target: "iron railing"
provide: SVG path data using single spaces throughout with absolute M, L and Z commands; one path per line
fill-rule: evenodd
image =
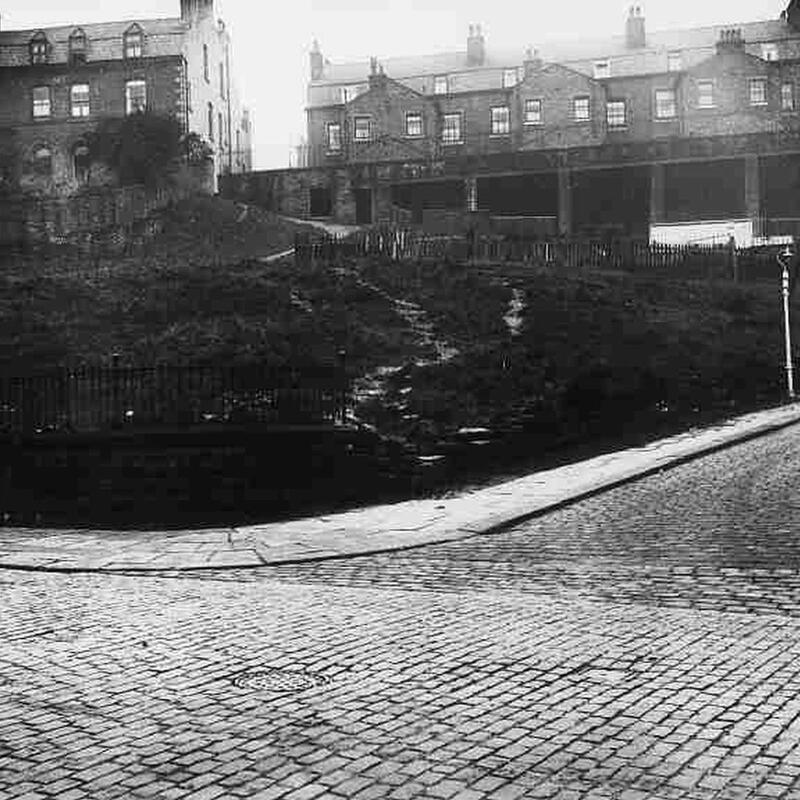
M 191 365 L 126 366 L 85 366 L 24 375 L 0 375 L 0 432 L 7 434 L 27 434 L 51 431 L 76 432 L 129 428 L 222 424 L 262 425 L 314 425 L 343 423 L 349 401 L 349 389 L 342 364 L 316 366 L 300 369 L 259 364 L 238 366 Z

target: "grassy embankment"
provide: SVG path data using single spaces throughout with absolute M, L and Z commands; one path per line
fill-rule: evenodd
M 391 377 L 387 401 L 372 409 L 382 430 L 417 441 L 429 452 L 448 452 L 446 444 L 461 427 L 485 426 L 499 445 L 464 463 L 467 473 L 475 463 L 478 473 L 487 474 L 521 458 L 531 465 L 546 465 L 627 444 L 634 444 L 729 416 L 781 402 L 784 387 L 781 310 L 775 285 L 748 285 L 607 272 L 568 273 L 500 266 L 471 275 L 462 267 L 372 266 L 368 268 L 371 279 L 420 303 L 461 352 L 445 364 L 409 368 Z M 521 332 L 515 337 L 500 320 L 503 288 L 509 296 L 513 287 L 524 297 Z
M 130 257 L 104 257 L 98 265 L 64 249 L 44 264 L 33 255 L 6 261 L 0 273 L 0 361 L 9 372 L 85 363 L 109 363 L 113 353 L 119 353 L 121 363 L 148 364 L 163 362 L 332 361 L 343 347 L 353 370 L 364 369 L 374 356 L 413 351 L 413 339 L 387 301 L 359 287 L 352 278 L 334 276 L 330 271 L 298 272 L 290 261 L 264 263 L 256 259 L 291 248 L 297 226 L 251 207 L 243 218 L 241 206 L 215 198 L 199 198 L 164 213 L 164 231 Z
M 701 422 L 780 402 L 783 387 L 781 317 L 776 287 L 613 273 L 569 273 L 506 266 L 479 270 L 455 266 L 361 264 L 340 272 L 322 268 L 299 270 L 290 262 L 262 263 L 258 257 L 291 247 L 296 227 L 270 215 L 210 198 L 185 204 L 166 215 L 164 230 L 141 254 L 102 262 L 101 268 L 38 271 L 35 264 L 13 261 L 0 273 L 0 358 L 9 371 L 66 364 L 107 362 L 117 352 L 123 363 L 194 361 L 329 361 L 345 348 L 351 373 L 358 376 L 382 366 L 407 365 L 386 381 L 387 396 L 364 405 L 359 416 L 427 453 L 444 452 L 460 427 L 486 426 L 503 447 L 484 451 L 479 470 L 502 469 L 512 456 L 548 463 L 690 427 Z M 421 358 L 430 358 L 430 348 L 390 301 L 361 283 L 358 273 L 396 298 L 411 301 L 424 309 L 437 337 L 457 348 L 459 354 L 445 363 L 414 365 Z M 503 320 L 514 288 L 524 297 L 521 333 L 513 337 Z

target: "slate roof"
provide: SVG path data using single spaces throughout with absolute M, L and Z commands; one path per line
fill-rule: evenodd
M 144 31 L 144 53 L 146 57 L 178 55 L 182 52 L 183 37 L 189 28 L 186 22 L 178 18 L 163 19 L 125 20 L 121 21 L 52 27 L 37 29 L 0 31 L 0 66 L 17 66 L 29 64 L 29 42 L 39 30 L 44 32 L 51 47 L 49 63 L 66 63 L 69 57 L 69 38 L 76 29 L 81 29 L 85 33 L 87 42 L 87 61 L 120 59 L 123 55 L 123 34 L 136 22 Z
M 647 33 L 647 47 L 637 50 L 628 49 L 623 35 L 602 39 L 569 39 L 544 42 L 535 47 L 543 61 L 567 65 L 591 75 L 594 61 L 608 58 L 613 60 L 613 75 L 618 76 L 656 73 L 666 71 L 666 53 L 673 50 L 682 50 L 685 67 L 698 63 L 713 54 L 722 29 L 739 28 L 745 41 L 754 44 L 785 39 L 798 39 L 797 35 L 783 19 L 651 32 Z M 469 67 L 466 62 L 466 51 L 407 57 L 391 57 L 380 61 L 387 75 L 408 83 L 419 90 L 423 78 L 442 74 L 459 75 L 459 91 L 470 91 L 502 85 L 502 69 L 520 66 L 524 59 L 524 48 L 513 50 L 492 50 L 487 41 L 485 64 L 478 67 Z M 369 59 L 362 62 L 338 63 L 326 62 L 325 77 L 311 86 L 339 85 L 364 82 L 369 72 Z M 498 74 L 488 87 L 486 73 L 493 70 Z

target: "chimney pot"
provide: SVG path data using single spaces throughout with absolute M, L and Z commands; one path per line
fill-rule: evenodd
M 640 49 L 646 47 L 646 34 L 645 19 L 640 6 L 630 6 L 628 20 L 627 18 L 625 31 L 626 35 L 626 44 L 629 49 Z
M 311 80 L 319 80 L 323 77 L 325 64 L 326 62 L 323 57 L 318 41 L 314 39 L 309 56 Z
M 467 62 L 468 66 L 482 66 L 485 60 L 485 44 L 481 26 L 479 23 L 478 25 L 470 26 L 467 44 Z

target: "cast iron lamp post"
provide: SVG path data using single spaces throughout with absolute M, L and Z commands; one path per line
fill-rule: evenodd
M 789 262 L 793 255 L 792 249 L 788 247 L 778 254 L 777 259 L 782 269 L 782 291 L 784 324 L 785 344 L 787 387 L 790 402 L 795 400 L 790 323 L 789 300 Z

